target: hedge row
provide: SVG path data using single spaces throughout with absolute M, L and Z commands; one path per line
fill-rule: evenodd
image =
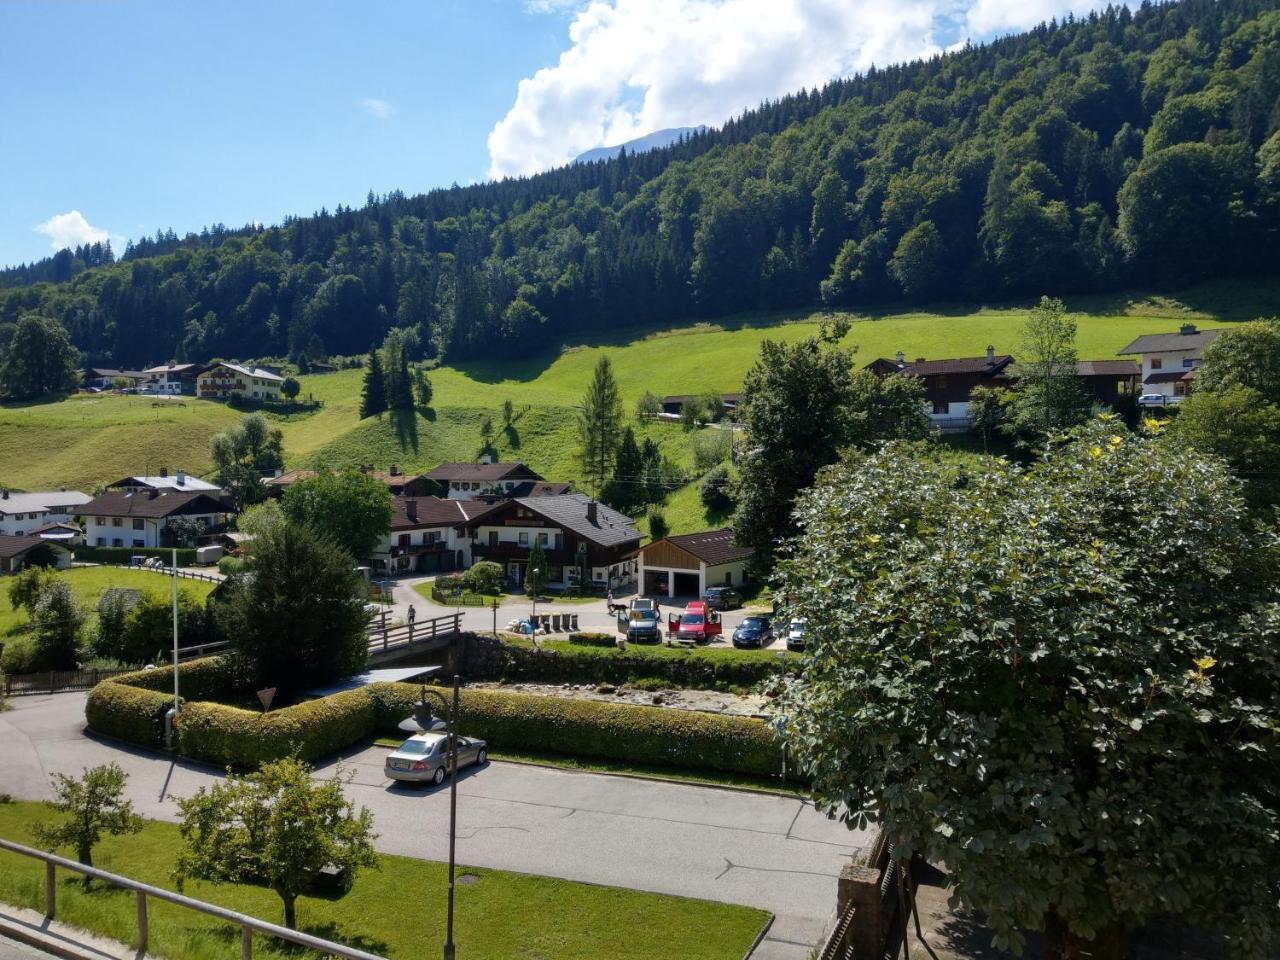
M 507 679 L 512 681 L 602 683 L 623 684 L 633 680 L 649 678 L 661 680 L 675 687 L 699 689 L 752 687 L 780 673 L 796 669 L 799 661 L 791 656 L 780 660 L 774 652 L 741 651 L 729 649 L 688 649 L 629 644 L 623 649 L 560 641 L 540 641 L 537 650 L 527 641 L 514 638 L 502 641 L 501 676 L 485 679 Z
M 76 561 L 120 565 L 128 565 L 133 556 L 157 557 L 168 563 L 173 559 L 173 550 L 169 548 L 136 548 L 81 545 L 73 548 Z M 177 561 L 180 566 L 192 566 L 196 559 L 196 551 L 192 548 L 177 548 Z
M 598 632 L 577 632 L 569 634 L 568 639 L 569 643 L 588 646 L 613 648 L 617 646 L 616 638 L 613 634 Z
M 166 667 L 121 674 L 98 684 L 90 691 L 86 705 L 86 720 L 91 728 L 104 734 L 148 746 L 162 746 L 164 738 L 164 715 L 173 703 L 173 669 Z M 179 689 L 184 703 L 227 697 L 240 685 L 232 660 L 226 657 L 209 657 L 179 665 Z
M 463 690 L 461 698 L 461 732 L 487 740 L 493 750 L 526 750 L 642 763 L 767 776 L 781 773 L 782 747 L 767 724 L 757 719 L 661 708 L 483 690 Z M 393 735 L 397 724 L 411 713 L 420 687 L 401 683 L 378 683 L 368 687 L 378 704 L 378 730 Z

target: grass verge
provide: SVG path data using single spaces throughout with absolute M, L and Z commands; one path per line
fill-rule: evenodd
M 603 955 L 620 960 L 654 960 L 675 956 L 697 960 L 738 960 L 750 945 L 768 915 L 757 909 L 465 866 L 459 872 L 477 879 L 457 885 L 456 926 L 460 957 L 568 959 Z M 392 958 L 421 958 L 444 941 L 446 864 L 383 854 L 379 870 L 362 872 L 350 893 L 338 900 L 303 897 L 298 904 L 299 927 L 311 933 Z M 238 952 L 238 929 L 167 903 L 149 903 L 150 952 L 175 960 L 221 960 Z M 149 820 L 141 834 L 105 840 L 94 852 L 96 866 L 172 890 L 170 875 L 180 841 L 176 825 Z M 58 883 L 58 919 L 129 944 L 134 940 L 135 901 L 131 892 L 96 887 L 85 893 L 78 878 L 64 872 Z M 39 861 L 0 851 L 0 900 L 35 909 L 43 909 L 44 866 Z M 187 883 L 185 894 L 279 923 L 280 900 L 264 887 Z M 0 805 L 0 836 L 30 845 L 30 825 L 52 815 L 44 804 L 22 802 Z M 296 958 L 315 954 L 255 937 L 255 957 Z

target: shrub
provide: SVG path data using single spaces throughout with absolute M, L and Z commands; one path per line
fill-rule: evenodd
M 600 632 L 578 632 L 569 634 L 568 641 L 573 644 L 600 647 L 616 647 L 616 639 L 614 635 Z
M 164 743 L 164 716 L 173 703 L 173 695 L 120 682 L 122 676 L 98 684 L 90 691 L 86 704 L 85 716 L 89 727 L 98 733 L 145 746 L 159 747 Z M 158 670 L 153 672 L 172 677 L 170 672 Z
M 466 735 L 484 738 L 495 749 L 525 750 L 621 760 L 629 762 L 717 770 L 766 776 L 781 772 L 783 748 L 768 726 L 760 720 L 679 710 L 537 696 L 500 691 L 464 690 L 461 697 L 462 717 L 460 728 Z M 378 683 L 367 688 L 378 706 L 378 730 L 391 734 L 400 720 L 411 713 L 418 696 L 417 685 Z
M 501 589 L 503 574 L 503 569 L 501 565 L 492 561 L 480 561 L 472 565 L 461 578 L 466 586 L 477 593 L 497 594 Z
M 729 484 L 730 476 L 728 467 L 722 464 L 713 468 L 704 476 L 699 485 L 699 496 L 704 508 L 713 513 L 725 513 L 732 509 L 733 503 L 729 490 Z
M 265 713 L 209 702 L 198 702 L 186 704 L 178 723 L 179 751 L 186 756 L 242 767 L 252 767 L 293 756 L 310 761 L 330 754 L 371 735 L 376 727 L 376 706 L 367 689 L 356 689 Z
M 646 514 L 651 540 L 655 542 L 666 537 L 669 531 L 669 527 L 664 513 L 658 506 L 650 506 Z
M 28 635 L 21 635 L 12 637 L 4 643 L 3 651 L 0 655 L 0 671 L 13 675 L 35 672 L 39 656 L 34 638 Z
M 245 558 L 232 556 L 224 556 L 219 560 L 217 565 L 219 572 L 228 577 L 244 572 L 248 567 L 248 562 Z
M 228 656 L 215 656 L 189 661 L 179 665 L 179 688 L 183 700 L 201 700 L 224 699 L 248 687 L 248 676 L 243 664 L 235 658 Z M 154 691 L 172 691 L 173 685 L 172 667 L 161 667 L 118 675 L 107 682 L 117 683 Z

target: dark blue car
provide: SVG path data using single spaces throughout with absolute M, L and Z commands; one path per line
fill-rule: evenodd
M 734 631 L 732 637 L 732 643 L 734 647 L 742 648 L 766 646 L 773 641 L 774 637 L 770 619 L 765 616 L 747 616 Z

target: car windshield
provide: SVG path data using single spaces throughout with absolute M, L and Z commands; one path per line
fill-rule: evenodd
M 684 614 L 681 618 L 681 624 L 700 625 L 705 622 L 705 617 L 701 614 Z
M 434 745 L 434 742 L 427 742 L 419 740 L 407 740 L 398 748 L 398 752 L 407 754 L 422 755 L 429 753 Z
M 744 621 L 739 628 L 742 633 L 757 633 L 761 631 L 761 625 L 758 623 L 748 621 Z
M 790 623 L 790 631 L 794 633 L 800 633 L 804 632 L 805 626 L 805 621 L 801 620 L 795 620 Z
M 748 617 L 743 620 L 742 626 L 747 628 L 758 629 L 762 629 L 767 626 L 768 622 L 767 619 L 758 617 Z

